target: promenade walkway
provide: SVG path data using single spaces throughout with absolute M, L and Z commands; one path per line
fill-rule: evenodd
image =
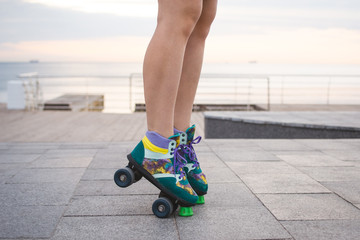
M 72 113 L 64 120 L 62 113 L 28 113 L 19 111 L 6 111 L 6 119 L 0 114 L 0 127 L 6 134 L 0 136 L 0 239 L 188 239 L 314 239 L 318 240 L 359 239 L 360 231 L 360 139 L 311 140 L 281 139 L 276 140 L 206 139 L 195 147 L 203 169 L 209 181 L 209 192 L 206 196 L 206 204 L 194 207 L 194 216 L 189 218 L 180 217 L 176 214 L 168 219 L 158 219 L 152 214 L 151 207 L 159 191 L 144 179 L 126 189 L 118 188 L 113 181 L 113 172 L 127 164 L 126 157 L 143 133 L 130 134 L 126 126 L 112 126 L 121 117 L 98 113 L 93 113 L 84 118 L 85 113 Z M 44 119 L 54 119 L 54 130 Z M 145 121 L 144 115 L 138 114 L 136 119 Z M 37 127 L 37 132 L 31 128 L 27 133 L 28 126 Z M 194 119 L 201 119 L 201 115 L 194 115 Z M 80 119 L 87 120 L 87 126 Z

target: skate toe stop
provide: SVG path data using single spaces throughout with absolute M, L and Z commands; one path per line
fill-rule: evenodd
M 204 204 L 205 203 L 205 199 L 204 196 L 197 196 L 199 197 L 196 203 L 197 204 Z
M 186 217 L 188 217 L 193 216 L 193 212 L 192 207 L 180 207 L 179 212 L 179 216 Z

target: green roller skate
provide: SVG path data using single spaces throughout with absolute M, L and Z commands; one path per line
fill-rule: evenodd
M 159 198 L 153 203 L 152 209 L 154 214 L 160 218 L 165 218 L 177 210 L 178 205 L 181 205 L 180 213 L 187 212 L 181 216 L 192 216 L 192 211 L 191 206 L 195 205 L 199 198 L 188 182 L 184 168 L 187 162 L 180 154 L 179 149 L 183 149 L 183 146 L 179 146 L 180 138 L 180 134 L 176 134 L 168 139 L 161 136 L 155 132 L 148 131 L 145 136 L 127 157 L 129 162 L 128 166 L 117 171 L 114 176 L 115 183 L 120 187 L 127 187 L 144 177 L 160 190 Z
M 187 163 L 184 168 L 188 178 L 190 184 L 199 197 L 197 203 L 198 204 L 204 204 L 205 200 L 204 196 L 207 192 L 208 186 L 205 174 L 202 171 L 193 147 L 193 144 L 198 144 L 201 140 L 201 135 L 195 139 L 194 138 L 195 129 L 195 125 L 190 127 L 184 132 L 179 131 L 176 129 L 174 129 L 175 133 L 180 133 L 180 145 L 185 146 L 180 150 L 180 154 L 186 159 Z

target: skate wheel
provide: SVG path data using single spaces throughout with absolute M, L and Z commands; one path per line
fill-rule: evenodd
M 203 194 L 202 196 L 198 196 L 198 200 L 197 200 L 196 204 L 205 204 L 205 199 Z
M 192 207 L 180 207 L 179 214 L 179 216 L 186 217 L 188 217 L 193 216 L 193 212 Z
M 179 205 L 178 204 L 176 201 L 177 200 L 175 200 L 170 197 L 165 193 L 161 191 L 158 197 L 160 198 L 164 197 L 162 198 L 166 198 L 170 200 L 171 200 L 171 201 L 173 205 L 173 209 L 172 213 L 174 213 L 177 209 Z
M 154 215 L 155 215 L 160 218 L 166 218 L 170 216 L 173 212 L 173 204 L 168 198 L 162 197 L 160 198 L 159 198 L 153 203 L 152 208 Z
M 126 167 L 116 171 L 114 175 L 114 180 L 116 184 L 120 187 L 124 188 L 129 186 L 133 183 L 135 179 L 135 175 L 133 171 L 130 168 Z

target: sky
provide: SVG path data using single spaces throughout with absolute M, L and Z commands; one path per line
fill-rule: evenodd
M 251 61 L 263 63 L 322 64 L 360 64 L 360 0 L 304 0 L 300 1 L 278 0 L 219 0 L 217 15 L 207 41 L 205 56 L 205 62 L 214 62 L 245 63 Z M 44 62 L 49 61 L 122 62 L 142 62 L 146 49 L 156 25 L 157 0 L 0 0 L 0 62 L 37 60 Z

